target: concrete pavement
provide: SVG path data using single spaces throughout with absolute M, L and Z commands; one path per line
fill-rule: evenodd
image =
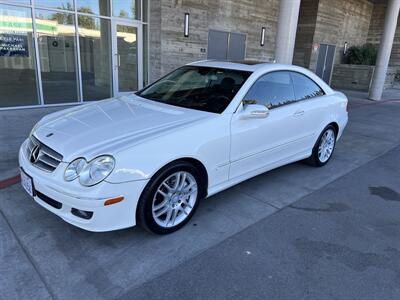
M 126 292 L 122 298 L 153 299 L 331 299 L 398 299 L 400 295 L 399 281 L 400 277 L 400 192 L 400 146 L 316 191 L 277 213 L 256 223 L 197 256 L 149 282 Z
M 103 299 L 142 296 L 162 296 L 162 292 L 167 296 L 187 296 L 198 298 L 213 296 L 205 287 L 209 274 L 207 270 L 194 273 L 190 270 L 191 262 L 198 269 L 204 259 L 204 268 L 215 264 L 214 275 L 210 277 L 210 289 L 224 278 L 227 283 L 213 295 L 222 297 L 239 296 L 249 288 L 257 290 L 250 294 L 256 298 L 267 295 L 289 298 L 308 295 L 303 289 L 298 291 L 301 282 L 306 283 L 311 273 L 301 273 L 301 264 L 297 261 L 301 247 L 305 258 L 309 250 L 314 255 L 327 245 L 307 242 L 319 241 L 314 232 L 326 225 L 322 216 L 347 213 L 345 220 L 358 217 L 358 209 L 344 197 L 347 191 L 352 191 L 355 199 L 363 199 L 365 187 L 361 175 L 370 178 L 378 168 L 373 164 L 381 158 L 392 163 L 386 163 L 376 175 L 383 183 L 369 183 L 377 189 L 371 191 L 391 198 L 399 191 L 390 179 L 386 185 L 386 177 L 396 176 L 392 171 L 398 169 L 399 163 L 394 156 L 400 143 L 400 102 L 377 103 L 354 99 L 351 103 L 350 123 L 337 147 L 333 160 L 325 168 L 313 168 L 301 163 L 293 164 L 256 177 L 204 201 L 191 222 L 177 233 L 162 237 L 150 235 L 139 228 L 107 233 L 89 233 L 73 227 L 37 205 L 16 185 L 0 190 L 0 262 L 0 296 L 7 299 L 34 298 L 94 298 Z M 0 112 L 1 128 L 8 128 L 0 137 L 1 152 L 5 154 L 5 161 L 0 161 L 2 177 L 6 178 L 5 174 L 14 175 L 17 167 L 15 149 L 29 131 L 31 119 L 21 118 L 26 123 L 13 124 L 19 114 L 8 112 Z M 260 267 L 253 272 L 244 268 L 243 258 L 226 250 L 226 243 L 237 239 L 241 242 L 246 255 L 259 251 Z M 331 239 L 346 237 L 351 241 L 356 238 L 360 224 L 348 221 L 351 228 L 348 236 L 336 235 L 336 231 L 326 231 Z M 171 275 L 180 272 L 186 281 L 181 282 L 181 286 L 187 285 L 192 293 L 179 292 Z M 326 271 L 330 270 L 339 278 L 345 278 L 346 269 L 337 267 L 335 259 Z M 282 262 L 270 263 L 274 260 L 264 252 L 263 242 L 269 245 L 268 251 L 287 259 Z M 396 205 L 382 211 L 382 219 L 394 220 Z M 297 252 L 283 245 L 293 242 L 288 238 L 298 238 Z M 276 273 L 284 279 L 271 286 L 268 275 L 274 277 Z M 213 260 L 223 254 L 218 249 L 225 249 L 227 261 Z M 231 268 L 243 269 L 243 274 L 236 278 Z M 307 204 L 308 197 L 315 197 L 323 202 Z M 317 295 L 322 295 L 325 277 L 323 277 Z M 392 237 L 394 249 L 398 248 L 395 233 Z M 314 231 L 310 221 L 321 222 Z M 367 255 L 357 259 L 363 263 L 371 257 Z M 161 283 L 162 277 L 172 284 L 167 286 Z M 267 265 L 270 274 L 263 273 L 263 266 Z M 319 261 L 310 259 L 309 268 Z M 250 233 L 244 239 L 242 235 L 247 229 Z M 389 253 L 388 257 L 396 261 L 396 256 Z M 210 253 L 210 260 L 204 258 L 205 253 Z M 340 201 L 332 197 L 343 195 Z M 306 217 L 308 221 L 302 225 L 301 220 Z M 341 289 L 339 280 L 334 287 Z M 349 176 L 356 176 L 351 180 L 344 180 Z M 325 250 L 333 255 L 336 250 Z M 388 286 L 387 294 L 394 293 Z M 268 226 L 271 219 L 278 220 Z M 293 280 L 297 284 L 289 288 Z M 317 283 L 316 277 L 309 282 Z M 386 245 L 391 240 L 387 236 Z M 336 188 L 328 188 L 333 184 Z M 33 116 L 39 117 L 39 112 Z

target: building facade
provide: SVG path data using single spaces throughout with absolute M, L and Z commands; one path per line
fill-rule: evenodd
M 103 99 L 137 90 L 183 64 L 203 59 L 254 60 L 271 62 L 283 60 L 279 55 L 288 50 L 289 61 L 310 69 L 335 86 L 355 80 L 342 74 L 353 74 L 343 64 L 345 51 L 348 47 L 370 43 L 379 47 L 387 29 L 387 18 L 388 4 L 399 0 L 235 0 L 39 0 L 0 0 L 0 109 L 76 103 Z M 400 71 L 400 30 L 395 30 L 389 66 L 378 72 L 373 69 L 360 67 L 357 76 L 366 77 L 364 85 L 360 81 L 359 86 L 369 89 L 374 75 L 384 72 L 386 80 L 393 86 L 396 76 Z M 382 60 L 378 58 L 377 70 L 381 70 Z

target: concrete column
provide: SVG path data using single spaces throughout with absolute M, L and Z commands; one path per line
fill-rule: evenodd
M 374 74 L 372 80 L 372 82 L 369 95 L 369 99 L 374 100 L 381 100 L 382 96 L 388 67 L 392 49 L 395 33 L 397 27 L 397 23 L 400 7 L 400 0 L 389 0 L 387 6 L 385 19 L 384 30 L 381 40 Z
M 277 29 L 275 52 L 275 59 L 277 63 L 292 64 L 295 44 L 296 34 L 301 0 L 280 0 L 280 8 Z

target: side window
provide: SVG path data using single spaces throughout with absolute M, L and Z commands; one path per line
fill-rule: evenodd
M 276 72 L 272 72 L 264 75 L 258 79 L 250 89 L 243 100 L 253 100 L 257 101 L 257 104 L 261 104 L 266 106 L 269 108 L 273 108 L 278 107 L 282 105 L 288 104 L 295 101 L 295 96 L 291 77 L 289 72 L 283 71 Z
M 301 100 L 308 99 L 324 95 L 325 94 L 323 90 L 312 80 L 306 76 L 299 73 L 293 72 L 291 73 L 295 92 L 296 98 L 296 100 Z

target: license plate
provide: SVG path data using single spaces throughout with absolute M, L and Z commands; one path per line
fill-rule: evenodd
M 28 175 L 21 169 L 21 184 L 22 186 L 28 194 L 32 197 L 34 196 L 33 187 L 33 182 L 32 178 Z

